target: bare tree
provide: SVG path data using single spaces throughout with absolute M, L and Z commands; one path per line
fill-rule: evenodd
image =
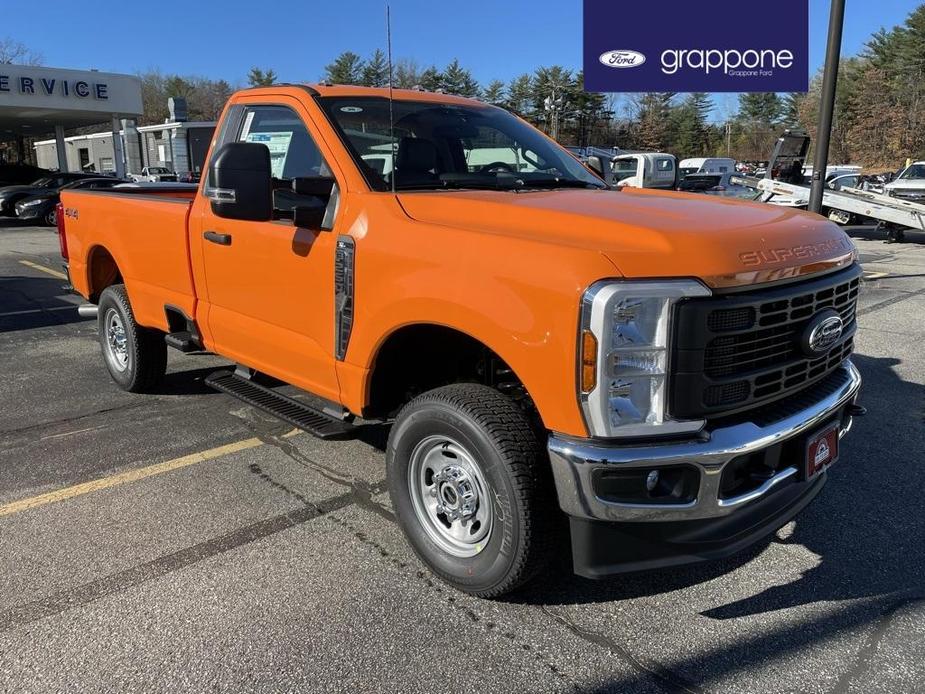
M 0 64 L 10 64 L 39 65 L 43 64 L 44 60 L 43 56 L 39 53 L 33 51 L 23 44 L 8 37 L 4 38 L 0 38 Z

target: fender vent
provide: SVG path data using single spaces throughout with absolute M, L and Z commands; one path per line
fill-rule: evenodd
M 348 345 L 354 317 L 354 270 L 355 240 L 349 236 L 340 236 L 337 241 L 335 256 L 335 274 L 334 278 L 335 294 L 335 348 L 336 358 L 341 361 L 345 358 Z

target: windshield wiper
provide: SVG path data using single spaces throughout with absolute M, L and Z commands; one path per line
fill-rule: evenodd
M 523 187 L 532 188 L 576 188 L 603 189 L 605 185 L 576 179 L 553 177 L 548 178 L 529 178 L 523 181 Z

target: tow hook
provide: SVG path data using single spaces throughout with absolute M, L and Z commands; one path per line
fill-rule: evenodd
M 867 415 L 867 408 L 857 404 L 851 404 L 848 409 L 848 414 L 853 417 L 861 417 Z

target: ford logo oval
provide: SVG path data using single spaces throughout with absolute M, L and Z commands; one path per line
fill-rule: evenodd
M 844 332 L 844 324 L 840 315 L 834 309 L 827 309 L 814 315 L 804 330 L 801 342 L 802 349 L 808 356 L 815 357 L 825 353 L 838 342 Z
M 602 64 L 608 67 L 621 69 L 638 67 L 645 63 L 646 59 L 645 55 L 637 51 L 620 49 L 608 51 L 600 55 L 599 59 Z

